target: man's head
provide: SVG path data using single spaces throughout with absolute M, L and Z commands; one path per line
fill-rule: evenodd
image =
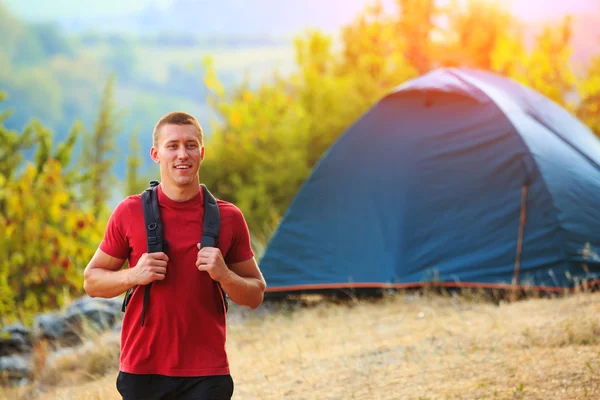
M 199 140 L 202 147 L 203 145 L 203 130 L 201 126 L 197 120 L 192 115 L 182 112 L 172 112 L 163 116 L 156 124 L 154 128 L 153 135 L 153 145 L 156 147 L 158 143 L 160 135 L 160 131 L 163 126 L 168 124 L 177 125 L 191 125 L 197 128 Z
M 150 152 L 152 159 L 160 165 L 161 177 L 161 182 L 166 185 L 179 187 L 198 186 L 198 172 L 200 164 L 204 157 L 203 134 L 201 126 L 193 116 L 182 112 L 172 112 L 162 117 L 155 126 L 153 134 L 153 145 Z

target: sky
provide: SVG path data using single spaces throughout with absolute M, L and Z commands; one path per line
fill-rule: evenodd
M 46 0 L 0 0 L 6 4 L 15 14 L 30 20 L 52 20 L 57 18 L 98 17 L 110 15 L 126 15 L 140 11 L 148 5 L 152 5 L 159 8 L 167 7 L 173 0 L 54 0 L 50 2 Z M 516 15 L 530 21 L 558 17 L 568 12 L 582 13 L 591 12 L 600 12 L 600 1 L 595 0 L 478 0 L 484 2 L 503 2 L 509 5 Z M 373 3 L 368 0 L 322 0 L 321 13 L 335 15 L 340 13 L 354 15 L 363 9 L 364 5 Z M 205 2 L 209 5 L 213 0 L 197 0 L 198 3 Z M 303 0 L 283 0 L 287 2 L 303 2 Z M 383 3 L 393 3 L 393 0 L 384 0 Z
M 569 0 L 565 1 L 561 0 L 512 0 L 511 8 L 514 14 L 530 20 L 553 18 L 570 13 L 584 14 L 585 13 L 600 12 L 600 1 L 596 0 Z
M 16 14 L 30 20 L 38 20 L 53 19 L 61 17 L 66 18 L 115 15 L 126 15 L 140 11 L 148 5 L 154 5 L 158 7 L 166 7 L 173 0 L 86 0 L 82 1 L 64 0 L 54 0 L 50 2 L 47 0 L 0 0 L 3 3 Z

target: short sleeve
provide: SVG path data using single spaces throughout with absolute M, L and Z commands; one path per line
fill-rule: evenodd
M 113 257 L 120 259 L 127 259 L 129 256 L 130 248 L 126 230 L 128 223 L 129 217 L 127 209 L 127 202 L 124 200 L 118 204 L 109 218 L 105 231 L 103 239 L 100 244 L 99 247 L 103 252 Z
M 242 212 L 235 206 L 232 221 L 232 242 L 231 247 L 226 256 L 226 263 L 230 264 L 244 261 L 254 257 L 254 253 L 252 249 L 249 229 Z

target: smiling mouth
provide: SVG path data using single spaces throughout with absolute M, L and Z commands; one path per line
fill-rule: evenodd
M 176 166 L 175 169 L 182 170 L 189 169 L 192 167 L 190 166 Z

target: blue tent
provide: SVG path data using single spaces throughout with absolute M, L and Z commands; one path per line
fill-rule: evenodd
M 352 125 L 325 154 L 299 191 L 274 234 L 260 263 L 271 292 L 337 288 L 411 287 L 433 282 L 447 286 L 504 287 L 526 286 L 549 290 L 560 290 L 578 285 L 584 280 L 595 280 L 600 272 L 600 206 L 600 142 L 587 127 L 561 107 L 540 94 L 511 80 L 483 71 L 450 68 L 437 70 L 402 84 L 382 99 Z

